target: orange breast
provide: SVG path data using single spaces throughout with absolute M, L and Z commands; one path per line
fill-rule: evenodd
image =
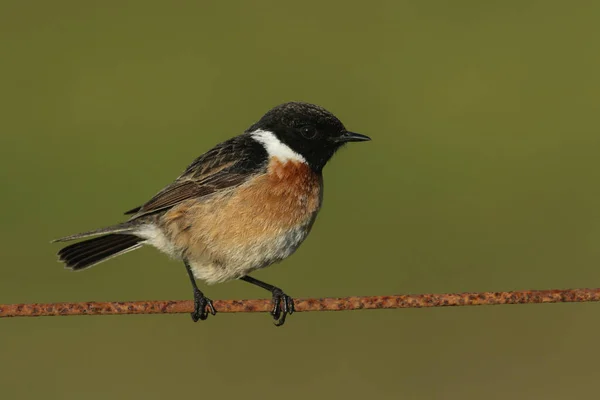
M 280 203 L 281 210 L 287 213 L 311 213 L 316 211 L 320 207 L 321 199 L 322 178 L 318 175 L 305 163 L 292 161 L 282 162 L 275 157 L 272 157 L 268 167 L 268 172 L 263 183 L 265 186 L 265 191 L 270 192 L 269 200 Z
M 253 226 L 256 234 L 267 233 L 267 231 L 291 228 L 310 220 L 321 205 L 321 193 L 322 181 L 321 177 L 312 171 L 309 166 L 303 163 L 290 161 L 282 162 L 273 156 L 269 163 L 267 174 L 260 176 L 247 185 L 241 187 L 229 202 L 227 207 L 232 215 L 247 217 L 249 220 L 242 224 L 248 227 Z

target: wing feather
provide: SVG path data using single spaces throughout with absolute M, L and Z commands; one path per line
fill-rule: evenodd
M 189 199 L 200 199 L 209 195 L 241 185 L 254 175 L 265 171 L 267 162 L 267 154 L 261 144 L 252 139 L 249 135 L 245 134 L 234 138 L 220 144 L 195 160 L 190 164 L 179 178 L 162 190 L 146 203 L 129 211 L 128 214 L 133 214 L 132 219 L 145 215 L 167 209 Z

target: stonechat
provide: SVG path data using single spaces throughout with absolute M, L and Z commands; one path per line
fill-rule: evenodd
M 278 327 L 284 323 L 287 315 L 294 313 L 294 301 L 279 288 L 248 276 L 251 272 L 283 260 L 292 254 L 309 234 L 323 200 L 323 168 L 338 149 L 348 142 L 369 141 L 370 137 L 348 131 L 339 119 L 320 106 L 299 102 L 289 102 L 273 108 L 242 134 L 219 144 L 193 161 L 177 179 L 144 204 L 127 212 L 131 217 L 126 222 L 105 228 L 56 239 L 60 242 L 94 237 L 65 247 L 58 252 L 59 259 L 71 270 L 81 270 L 149 244 L 184 263 L 193 287 L 195 308 L 191 318 L 195 321 L 205 320 L 209 314 L 217 314 L 212 303 L 197 286 L 196 278 L 210 284 L 239 279 L 253 284 L 272 292 L 273 307 L 271 313 Z

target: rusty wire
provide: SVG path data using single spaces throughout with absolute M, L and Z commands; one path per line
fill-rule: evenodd
M 488 292 L 441 294 L 429 294 L 327 298 L 300 298 L 295 300 L 295 309 L 300 312 L 315 311 L 338 311 L 368 309 L 384 309 L 487 305 L 546 303 L 600 302 L 600 288 L 592 289 L 534 290 L 503 292 Z M 31 304 L 0 304 L 0 318 L 13 317 L 61 316 L 80 315 L 104 315 L 188 313 L 193 311 L 193 302 L 188 300 L 174 301 L 165 301 L 90 302 Z M 249 312 L 269 312 L 273 306 L 270 299 L 254 299 L 252 300 L 215 300 L 214 305 L 217 311 L 226 313 Z

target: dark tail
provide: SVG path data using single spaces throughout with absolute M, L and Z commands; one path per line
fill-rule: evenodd
M 142 246 L 143 239 L 133 235 L 127 234 L 109 234 L 107 235 L 98 237 L 73 244 L 63 248 L 58 252 L 59 260 L 65 263 L 67 268 L 74 270 L 79 270 L 87 268 L 117 256 L 136 249 Z

